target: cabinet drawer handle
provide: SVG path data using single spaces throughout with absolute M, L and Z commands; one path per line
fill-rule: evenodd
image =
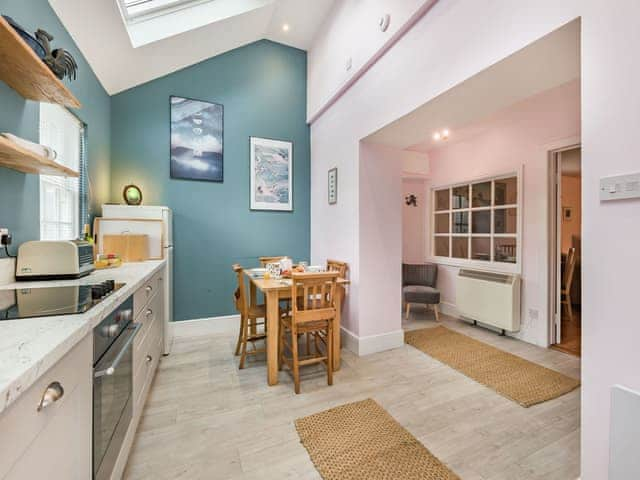
M 145 289 L 147 293 L 150 293 L 153 289 L 154 288 L 150 285 L 148 285 Z
M 146 313 L 145 314 L 147 318 L 151 316 L 152 314 L 153 316 L 153 312 L 152 309 L 147 309 Z
M 151 355 L 147 355 L 146 357 L 146 361 L 149 362 L 150 362 L 154 359 L 153 358 Z
M 38 412 L 42 410 L 55 402 L 61 398 L 64 394 L 64 390 L 62 386 L 59 382 L 56 381 L 49 384 L 45 390 L 39 403 L 37 409 Z

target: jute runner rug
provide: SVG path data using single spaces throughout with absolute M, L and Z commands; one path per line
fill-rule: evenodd
M 580 381 L 489 345 L 441 326 L 429 328 L 405 332 L 405 342 L 489 388 L 523 406 L 527 407 L 559 397 L 579 387 Z
M 347 404 L 296 420 L 295 424 L 302 443 L 307 450 L 314 464 L 324 480 L 459 480 L 458 476 L 451 471 L 371 398 L 363 401 Z

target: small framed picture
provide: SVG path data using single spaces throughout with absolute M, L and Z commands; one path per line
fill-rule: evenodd
M 293 198 L 292 194 L 293 180 L 293 142 L 255 137 L 250 137 L 250 168 L 251 172 L 250 187 L 251 196 L 250 201 L 250 210 L 262 210 L 293 211 Z
M 328 171 L 328 204 L 337 204 L 337 195 L 338 181 L 337 176 L 338 174 L 336 166 Z

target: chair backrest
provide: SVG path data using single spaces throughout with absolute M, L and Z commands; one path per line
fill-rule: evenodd
M 428 263 L 422 264 L 403 264 L 402 269 L 402 282 L 403 286 L 410 285 L 428 286 L 434 288 L 436 287 L 438 270 L 436 264 Z
M 265 267 L 267 264 L 272 263 L 276 263 L 280 261 L 282 259 L 287 257 L 285 256 L 262 256 L 264 257 L 259 257 L 259 262 L 260 260 L 261 267 Z
M 567 291 L 571 290 L 572 283 L 575 270 L 576 260 L 576 248 L 572 247 L 568 249 L 565 267 L 563 282 L 564 287 Z
M 238 285 L 234 293 L 234 300 L 236 309 L 242 314 L 245 314 L 247 310 L 247 300 L 244 277 L 242 265 L 241 267 L 239 264 L 234 264 L 232 267 L 234 272 L 236 273 Z
M 291 293 L 292 303 L 292 316 L 294 324 L 298 324 L 311 321 L 332 319 L 336 314 L 334 299 L 336 292 L 336 283 L 339 273 L 335 272 L 309 273 L 292 273 L 292 289 Z
M 328 259 L 326 269 L 329 273 L 330 272 L 334 271 L 339 273 L 339 278 L 347 279 L 348 263 L 336 260 Z

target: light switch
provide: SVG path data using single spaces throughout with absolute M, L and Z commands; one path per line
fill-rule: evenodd
M 640 173 L 638 174 L 634 174 L 615 176 L 602 178 L 600 181 L 600 200 L 605 201 L 620 200 L 625 199 L 640 198 Z

